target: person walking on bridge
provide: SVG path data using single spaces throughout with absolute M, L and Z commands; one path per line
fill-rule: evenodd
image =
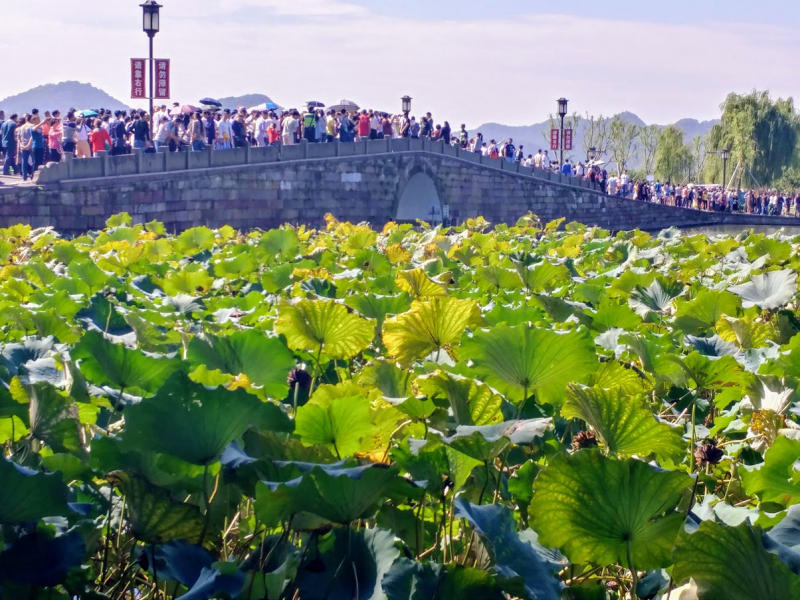
M 0 134 L 2 138 L 2 143 L 5 153 L 3 168 L 3 175 L 10 175 L 17 172 L 16 160 L 17 152 L 17 144 L 16 137 L 17 121 L 18 115 L 15 113 L 10 115 L 9 119 L 4 122 Z
M 302 124 L 303 132 L 303 136 L 308 143 L 316 143 L 317 139 L 317 120 L 315 111 L 309 106 L 303 116 L 303 120 Z

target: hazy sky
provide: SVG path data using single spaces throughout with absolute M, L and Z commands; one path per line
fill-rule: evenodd
M 629 109 L 648 122 L 667 123 L 683 117 L 717 118 L 719 105 L 729 91 L 770 90 L 774 96 L 800 95 L 800 80 L 795 76 L 800 59 L 800 3 L 789 0 L 669 0 L 577 0 L 566 2 L 535 2 L 519 0 L 162 0 L 162 32 L 156 36 L 156 57 L 171 58 L 173 100 L 193 104 L 200 98 L 265 92 L 283 106 L 297 106 L 310 99 L 331 103 L 347 97 L 368 108 L 398 111 L 402 94 L 412 95 L 415 114 L 430 110 L 438 119 L 475 126 L 488 120 L 519 125 L 543 121 L 561 95 L 569 98 L 571 111 L 611 114 Z M 130 103 L 130 58 L 147 55 L 147 38 L 141 30 L 140 0 L 3 0 L 0 9 L 5 34 L 0 38 L 0 54 L 6 67 L 0 82 L 0 99 L 41 84 L 67 80 L 87 81 Z

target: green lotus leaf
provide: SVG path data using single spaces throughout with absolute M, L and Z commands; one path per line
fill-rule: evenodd
M 642 322 L 642 318 L 627 306 L 623 304 L 619 304 L 611 300 L 607 299 L 601 302 L 596 312 L 584 311 L 591 316 L 591 328 L 596 331 L 601 333 L 613 328 L 619 328 L 628 331 L 634 331 Z
M 153 396 L 127 408 L 125 412 L 126 423 L 125 434 L 126 443 L 140 450 L 167 453 L 193 464 L 206 465 L 215 462 L 228 444 L 239 436 L 251 425 L 260 425 L 267 429 L 285 430 L 287 419 L 279 407 L 269 403 L 264 403 L 254 396 L 241 389 L 230 391 L 223 388 L 210 389 L 191 381 L 183 373 L 177 373 Z
M 733 342 L 742 349 L 747 350 L 762 347 L 768 345 L 768 341 L 773 337 L 774 333 L 773 329 L 769 323 L 759 322 L 750 317 L 744 317 L 739 319 L 725 316 L 723 315 L 716 325 L 717 332 L 721 339 L 727 342 Z
M 566 402 L 562 408 L 562 416 L 569 419 L 574 418 L 581 418 L 596 431 L 608 452 L 622 456 L 638 455 L 643 457 L 653 453 L 666 458 L 675 458 L 686 451 L 685 444 L 682 439 L 683 430 L 672 427 L 666 423 L 658 421 L 641 397 L 629 396 L 619 388 L 610 390 L 571 385 L 568 390 Z
M 294 350 L 304 350 L 317 354 L 323 352 L 332 358 L 347 359 L 354 357 L 367 347 L 372 340 L 374 331 L 370 323 L 356 315 L 348 312 L 347 308 L 333 301 L 313 300 L 302 300 L 295 305 L 285 304 L 280 307 L 280 315 L 275 324 L 276 333 L 285 335 L 290 348 Z
M 770 538 L 778 543 L 800 552 L 800 505 L 794 505 L 787 510 L 785 515 L 778 525 L 772 528 L 769 533 Z
M 666 380 L 676 385 L 681 385 L 684 381 L 686 375 L 679 362 L 674 360 L 674 356 L 677 356 L 677 351 L 668 337 L 646 333 L 644 334 L 630 334 L 624 335 L 619 338 L 620 343 L 626 344 L 634 354 L 638 357 L 643 370 L 654 375 L 657 379 Z
M 315 394 L 309 402 L 297 410 L 295 432 L 306 445 L 322 445 L 334 452 L 339 458 L 353 455 L 360 449 L 362 440 L 373 437 L 375 430 L 371 420 L 370 402 L 365 398 L 356 396 L 336 399 L 329 401 L 321 401 Z
M 376 360 L 371 363 L 362 370 L 359 383 L 367 389 L 378 389 L 384 397 L 393 398 L 401 398 L 409 396 L 413 394 L 411 382 L 411 374 L 407 371 L 401 369 L 391 362 L 383 360 Z
M 505 323 L 509 325 L 518 325 L 528 323 L 532 323 L 539 324 L 546 321 L 545 312 L 537 306 L 533 306 L 524 302 L 516 302 L 511 304 L 507 304 L 495 303 L 492 309 L 484 314 L 484 319 L 487 325 L 491 326 L 495 326 L 501 323 Z
M 65 318 L 47 312 L 31 311 L 30 318 L 36 330 L 38 336 L 43 337 L 51 336 L 59 342 L 67 344 L 73 344 L 79 340 L 81 333 L 78 327 L 70 325 Z
M 795 574 L 776 555 L 765 548 L 766 536 L 758 525 L 754 527 L 744 523 L 732 528 L 710 521 L 703 521 L 695 533 L 680 532 L 675 546 L 673 576 L 677 584 L 693 578 L 700 599 L 751 600 L 774 600 L 800 597 L 800 575 Z
M 243 251 L 230 258 L 220 260 L 213 263 L 214 273 L 217 277 L 222 277 L 228 280 L 245 279 L 259 267 L 256 260 L 249 251 Z
M 297 232 L 292 228 L 284 227 L 279 229 L 275 229 L 265 232 L 261 238 L 257 247 L 258 253 L 266 258 L 269 264 L 277 259 L 284 260 L 292 259 L 298 252 L 300 241 Z
M 422 392 L 435 399 L 442 398 L 447 400 L 457 425 L 489 425 L 498 423 L 503 421 L 501 396 L 493 392 L 489 386 L 461 376 L 441 372 L 431 376 L 417 379 L 416 383 Z
M 476 376 L 501 391 L 508 399 L 517 404 L 521 404 L 533 393 L 540 402 L 560 402 L 568 382 L 582 382 L 598 365 L 594 344 L 585 330 L 560 333 L 527 325 L 509 326 L 501 324 L 493 328 L 477 331 L 463 343 L 463 359 L 471 361 Z
M 65 516 L 70 513 L 67 505 L 68 497 L 68 489 L 58 474 L 46 474 L 37 472 L 0 457 L 0 514 L 0 524 L 5 525 L 19 524 L 53 516 Z
M 543 438 L 552 427 L 552 419 L 547 418 L 519 420 L 508 421 L 494 425 L 476 426 L 458 426 L 454 435 L 440 438 L 442 442 L 457 451 L 482 462 L 490 461 L 511 445 L 522 445 L 532 443 L 535 438 Z
M 69 266 L 69 273 L 74 280 L 78 282 L 78 287 L 88 296 L 92 296 L 101 291 L 112 284 L 112 277 L 107 273 L 98 268 L 90 259 L 81 261 L 73 261 Z
M 797 292 L 797 274 L 791 269 L 785 269 L 780 271 L 772 271 L 759 275 L 752 276 L 750 282 L 729 287 L 728 291 L 733 293 L 742 298 L 742 304 L 745 309 L 755 306 L 765 310 L 773 310 L 785 306 L 794 296 Z
M 563 265 L 556 265 L 546 261 L 538 264 L 530 265 L 526 265 L 522 262 L 513 261 L 516 270 L 520 280 L 527 291 L 536 293 L 552 291 L 570 280 L 570 273 L 568 268 Z
M 780 435 L 766 452 L 764 456 L 764 463 L 740 471 L 743 485 L 748 494 L 756 495 L 764 502 L 774 502 L 787 506 L 800 503 L 800 478 L 797 473 L 797 462 L 800 457 L 800 441 Z
M 455 516 L 466 519 L 481 538 L 492 560 L 495 572 L 499 578 L 506 581 L 520 579 L 523 585 L 522 597 L 531 600 L 558 600 L 561 596 L 561 584 L 551 566 L 539 557 L 532 545 L 522 540 L 517 532 L 517 525 L 510 507 L 494 504 L 479 506 L 472 504 L 462 497 L 455 500 Z
M 149 355 L 137 350 L 131 350 L 120 344 L 115 344 L 106 340 L 100 332 L 88 331 L 71 351 L 72 360 L 80 360 L 80 369 L 87 379 L 98 386 L 107 385 L 115 389 L 138 395 L 150 395 L 160 388 L 170 375 L 181 368 L 181 360 L 158 355 Z
M 779 263 L 784 262 L 790 258 L 792 251 L 792 245 L 787 241 L 783 241 L 771 238 L 761 237 L 747 247 L 747 256 L 750 261 L 754 261 L 763 256 L 767 256 L 772 263 Z
M 400 290 L 409 294 L 416 299 L 430 297 L 444 296 L 447 294 L 445 286 L 430 279 L 423 269 L 416 269 L 407 271 L 398 271 L 395 283 Z
M 484 266 L 479 266 L 475 271 L 474 275 L 478 289 L 484 292 L 490 291 L 511 290 L 520 289 L 522 285 L 521 279 L 515 270 L 506 268 L 500 265 L 488 265 Z
M 7 583 L 12 582 L 28 586 L 45 588 L 52 588 L 65 582 L 70 572 L 75 569 L 79 569 L 86 556 L 86 545 L 80 531 L 74 530 L 64 535 L 50 537 L 40 532 L 34 532 L 19 538 L 0 555 L 0 581 Z M 4 586 L 10 597 L 22 598 L 11 591 L 10 586 Z M 39 594 L 30 597 L 42 598 Z
M 429 600 L 433 598 L 448 600 L 460 599 L 501 600 L 505 598 L 495 576 L 481 569 L 465 567 L 457 564 L 421 563 L 400 557 L 382 579 L 382 586 L 389 600 Z
M 713 330 L 716 324 L 723 315 L 735 317 L 740 315 L 741 303 L 740 298 L 726 291 L 702 289 L 695 298 L 689 301 L 684 301 L 679 298 L 676 302 L 676 318 L 674 323 L 675 327 L 689 334 L 696 335 L 704 333 L 708 330 Z
M 192 339 L 188 347 L 187 358 L 193 370 L 203 365 L 209 371 L 216 370 L 234 376 L 245 374 L 254 385 L 263 387 L 267 396 L 275 398 L 284 398 L 289 390 L 287 376 L 290 370 L 296 366 L 292 354 L 278 338 L 271 338 L 256 330 L 238 331 L 228 336 L 202 334 Z
M 345 304 L 355 310 L 362 316 L 376 321 L 375 332 L 376 336 L 380 337 L 386 317 L 390 315 L 394 316 L 407 312 L 411 306 L 411 299 L 409 295 L 405 293 L 396 295 L 383 296 L 370 293 L 368 294 L 350 295 L 345 299 Z
M 639 374 L 634 369 L 628 368 L 616 360 L 601 363 L 599 368 L 587 378 L 587 384 L 591 387 L 606 389 L 618 389 L 628 395 L 634 395 L 641 394 L 651 389 L 650 382 L 647 377 Z
M 78 408 L 73 400 L 48 383 L 41 382 L 30 386 L 25 386 L 21 389 L 27 397 L 31 435 L 35 438 L 47 444 L 55 452 L 69 452 L 81 454 L 83 450 L 78 412 Z
M 398 478 L 396 469 L 380 464 L 371 464 L 358 467 L 347 467 L 341 462 L 332 465 L 296 464 L 304 472 L 300 477 L 286 482 L 259 482 L 256 487 L 256 512 L 265 523 L 275 522 L 275 519 L 285 519 L 296 513 L 306 512 L 335 523 L 347 524 L 353 521 L 372 517 L 392 487 L 398 484 L 409 486 Z
M 450 297 L 435 297 L 422 301 L 413 301 L 410 311 L 387 321 L 384 325 L 383 341 L 390 356 L 395 357 L 402 366 L 408 366 L 415 360 L 424 358 L 430 354 L 444 349 L 453 359 L 457 357 L 456 347 L 465 329 L 477 325 L 480 321 L 480 313 L 477 303 L 471 300 L 461 300 Z
M 392 532 L 377 528 L 373 528 L 352 533 L 345 530 L 335 530 L 328 539 L 319 544 L 319 556 L 313 560 L 309 555 L 298 570 L 297 579 L 298 596 L 305 600 L 350 600 L 356 598 L 364 600 L 388 600 L 380 584 L 384 577 L 400 554 L 395 544 L 395 537 Z M 349 568 L 342 567 L 349 564 Z
M 700 390 L 716 390 L 741 385 L 743 370 L 741 366 L 733 357 L 728 355 L 715 359 L 711 359 L 703 355 L 697 350 L 684 357 L 670 357 L 679 363 L 686 373 L 690 381 L 694 382 L 694 388 Z
M 672 282 L 661 279 L 656 279 L 646 288 L 640 285 L 635 287 L 631 292 L 629 303 L 630 307 L 640 316 L 645 317 L 649 312 L 660 313 L 667 313 L 672 309 L 674 300 L 684 292 L 685 288 L 680 282 Z
M 534 496 L 530 508 L 532 528 L 539 534 L 539 541 L 544 547 L 559 547 L 573 563 L 593 562 L 600 565 L 619 564 L 645 570 L 670 566 L 673 543 L 684 520 L 684 515 L 675 512 L 681 493 L 692 485 L 692 477 L 676 471 L 663 471 L 636 459 L 619 460 L 605 457 L 596 451 L 582 450 L 571 456 L 559 454 L 540 472 L 534 484 Z
M 175 246 L 176 250 L 187 256 L 191 256 L 212 248 L 215 241 L 215 236 L 213 231 L 206 227 L 195 227 L 185 231 L 178 236 Z
M 204 292 L 210 289 L 213 283 L 213 279 L 204 269 L 198 268 L 196 269 L 184 269 L 177 271 L 171 271 L 167 277 L 163 278 L 156 278 L 156 282 L 168 296 L 175 296 L 182 294 L 191 295 Z
M 204 520 L 200 510 L 196 505 L 182 503 L 174 501 L 167 490 L 153 485 L 142 477 L 125 471 L 114 471 L 107 475 L 108 481 L 117 488 L 125 498 L 127 512 L 133 533 L 138 540 L 147 544 L 162 544 L 179 538 L 194 544 L 199 542 L 203 531 Z

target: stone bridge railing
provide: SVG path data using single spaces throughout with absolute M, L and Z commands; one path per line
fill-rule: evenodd
M 496 169 L 529 176 L 578 188 L 597 190 L 590 181 L 562 175 L 558 173 L 525 167 L 515 162 L 510 163 L 500 158 L 492 158 L 429 139 L 402 138 L 373 140 L 363 142 L 310 144 L 303 140 L 300 144 L 213 150 L 209 146 L 201 153 L 192 151 L 145 153 L 135 149 L 131 155 L 110 156 L 104 151 L 98 152 L 96 157 L 85 159 L 73 159 L 71 154 L 67 153 L 65 160 L 59 163 L 51 163 L 39 172 L 37 184 L 43 185 L 69 181 L 159 173 L 171 173 L 179 171 L 263 164 L 310 159 L 326 159 L 376 155 L 400 152 L 421 151 L 455 157 Z

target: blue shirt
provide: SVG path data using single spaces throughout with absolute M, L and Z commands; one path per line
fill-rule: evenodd
M 17 126 L 13 120 L 8 120 L 4 122 L 0 134 L 2 137 L 2 145 L 6 148 L 16 148 L 16 143 L 15 134 Z
M 44 137 L 41 129 L 31 129 L 32 143 L 32 148 L 38 149 L 42 149 L 45 147 L 44 142 Z
M 572 174 L 572 168 L 570 164 L 566 163 L 565 162 L 562 166 L 561 171 L 563 175 L 567 176 L 571 176 Z

